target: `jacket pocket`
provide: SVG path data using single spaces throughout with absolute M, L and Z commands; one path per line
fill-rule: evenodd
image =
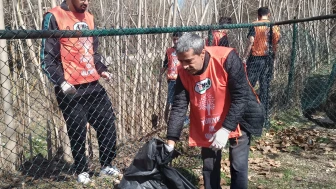
M 251 101 L 251 99 L 248 103 L 243 116 L 243 121 L 242 125 L 244 125 L 249 132 L 254 135 L 261 135 L 261 132 L 264 124 L 265 118 L 265 112 L 264 108 L 262 104 L 257 102 L 258 101 Z M 246 127 L 244 124 L 245 121 Z

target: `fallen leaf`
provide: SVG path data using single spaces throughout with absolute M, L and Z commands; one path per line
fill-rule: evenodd
M 269 172 L 259 172 L 258 175 L 265 175 L 265 176 L 269 174 Z
M 117 186 L 118 185 L 120 184 L 120 180 L 114 180 L 114 182 Z
M 275 154 L 279 152 L 278 151 L 276 148 L 272 148 L 271 147 L 270 152 Z
M 220 184 L 221 185 L 226 185 L 227 184 L 226 181 L 227 180 L 221 179 Z
M 266 153 L 272 148 L 269 146 L 267 146 L 263 148 L 263 152 Z
M 298 181 L 302 181 L 302 177 L 296 177 L 295 180 Z
M 251 145 L 250 150 L 253 152 L 257 150 L 257 148 L 256 147 L 252 146 Z
M 319 146 L 320 148 L 324 148 L 328 146 L 327 145 L 326 143 L 320 143 Z
M 281 173 L 276 174 L 277 177 L 282 178 L 284 175 Z
M 327 148 L 328 147 L 332 148 L 335 147 L 335 145 L 331 143 L 327 144 Z
M 328 152 L 333 150 L 333 148 L 327 147 L 325 147 L 324 150 Z

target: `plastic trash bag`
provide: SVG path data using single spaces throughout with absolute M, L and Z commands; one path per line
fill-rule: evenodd
M 167 165 L 172 161 L 172 159 L 177 157 L 180 153 L 175 150 L 170 152 L 165 148 L 165 144 L 162 140 L 154 138 L 149 141 L 139 150 L 132 163 L 126 170 L 118 188 L 123 189 L 196 189 L 184 176 L 175 169 Z

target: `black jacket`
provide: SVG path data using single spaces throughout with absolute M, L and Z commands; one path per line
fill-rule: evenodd
M 61 91 L 60 90 L 59 86 L 65 81 L 64 77 L 64 73 L 61 60 L 60 47 L 60 43 L 59 38 L 47 38 L 42 40 L 42 45 L 40 57 L 41 59 L 41 65 L 42 69 L 52 83 L 55 84 L 57 91 Z M 102 89 L 102 87 L 97 80 L 93 82 L 80 85 L 75 85 L 77 92 L 74 96 L 80 96 L 84 94 L 89 94 L 95 92 L 100 92 Z M 107 71 L 107 68 L 103 62 L 103 58 L 98 52 L 99 41 L 97 36 L 94 36 L 93 39 L 94 61 L 97 72 L 100 74 L 105 71 Z M 59 30 L 58 25 L 56 19 L 53 14 L 48 12 L 44 16 L 42 27 L 43 30 Z M 67 6 L 65 1 L 59 6 L 66 11 L 70 11 Z
M 229 130 L 234 131 L 239 123 L 244 131 L 246 131 L 256 136 L 260 136 L 262 132 L 262 128 L 264 120 L 264 110 L 262 105 L 258 103 L 257 99 L 250 86 L 247 78 L 244 66 L 237 53 L 233 49 L 229 54 L 224 65 L 224 69 L 228 74 L 228 86 L 231 98 L 231 105 L 228 113 L 223 123 L 223 127 Z M 174 99 L 169 119 L 167 133 L 167 138 L 174 141 L 179 140 L 183 125 L 190 101 L 188 92 L 182 84 L 180 77 L 178 77 L 176 81 Z M 206 52 L 203 68 L 198 74 L 202 74 L 206 69 L 209 63 L 210 55 Z

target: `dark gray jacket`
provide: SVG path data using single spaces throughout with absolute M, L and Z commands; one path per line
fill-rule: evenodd
M 241 129 L 256 136 L 261 136 L 264 119 L 264 109 L 262 105 L 258 103 L 257 99 L 247 79 L 244 66 L 237 53 L 233 49 L 229 54 L 224 65 L 224 69 L 228 74 L 228 84 L 231 100 L 231 105 L 228 113 L 223 123 L 223 127 L 229 130 L 234 131 L 239 123 L 241 125 Z M 182 84 L 180 77 L 178 77 L 176 81 L 174 99 L 169 119 L 167 133 L 167 139 L 176 141 L 179 140 L 183 125 L 190 101 L 188 92 Z M 206 52 L 203 68 L 198 74 L 199 75 L 205 71 L 209 63 L 210 55 Z

